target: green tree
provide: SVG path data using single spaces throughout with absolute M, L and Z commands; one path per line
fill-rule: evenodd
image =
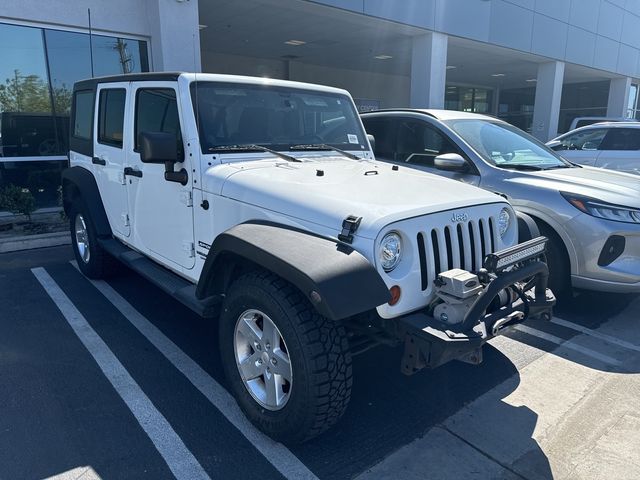
M 47 82 L 37 75 L 21 75 L 19 70 L 14 70 L 14 74 L 12 77 L 5 79 L 4 84 L 0 85 L 0 111 L 26 112 L 51 112 L 51 98 Z

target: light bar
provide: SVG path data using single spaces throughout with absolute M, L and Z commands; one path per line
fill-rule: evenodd
M 487 255 L 484 262 L 484 268 L 492 273 L 503 270 L 520 262 L 540 256 L 546 251 L 546 246 L 548 238 L 541 236 L 536 238 L 512 247 Z

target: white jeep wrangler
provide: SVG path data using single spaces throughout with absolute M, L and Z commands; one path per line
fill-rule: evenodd
M 341 89 L 268 79 L 205 74 L 155 73 L 89 79 L 74 86 L 70 139 L 70 168 L 63 173 L 63 196 L 79 268 L 91 279 L 107 275 L 117 259 L 204 317 L 218 321 L 220 352 L 230 387 L 242 409 L 254 424 L 278 441 L 300 442 L 319 434 L 338 420 L 347 407 L 352 383 L 351 355 L 377 344 L 405 344 L 401 370 L 409 375 L 424 367 L 433 368 L 453 359 L 479 363 L 482 344 L 508 326 L 534 316 L 549 317 L 555 299 L 547 289 L 547 267 L 541 260 L 546 240 L 531 229 L 519 229 L 531 238 L 518 246 L 518 225 L 531 225 L 498 196 L 453 181 L 376 161 L 350 95 Z

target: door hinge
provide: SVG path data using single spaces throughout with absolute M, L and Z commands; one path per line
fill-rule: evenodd
M 180 192 L 180 201 L 188 207 L 194 206 L 193 205 L 193 196 L 191 191 L 189 190 L 184 190 Z
M 126 213 L 121 214 L 123 226 L 127 227 L 130 226 L 130 222 L 129 215 Z
M 189 241 L 185 241 L 182 245 L 183 250 L 188 253 L 188 258 L 196 257 L 195 256 L 195 247 L 194 243 Z

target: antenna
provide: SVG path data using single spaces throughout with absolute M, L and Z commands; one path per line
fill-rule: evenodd
M 91 72 L 91 76 L 93 79 L 94 75 L 94 69 L 93 52 L 92 35 L 91 14 L 90 8 L 88 8 L 88 18 L 89 36 L 90 50 Z
M 198 135 L 200 137 L 200 105 L 198 99 L 198 88 L 197 73 L 198 67 L 197 69 L 197 64 L 196 43 L 195 34 L 193 34 L 192 37 L 193 56 L 194 64 L 194 72 L 195 94 L 195 106 L 196 124 Z

